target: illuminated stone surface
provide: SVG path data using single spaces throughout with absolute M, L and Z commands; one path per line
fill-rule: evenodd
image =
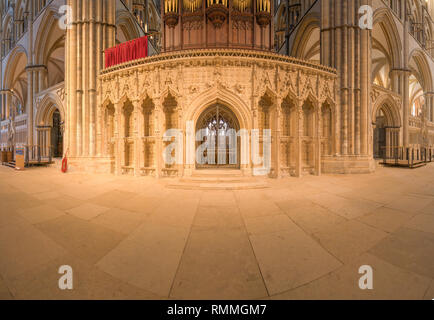
M 268 189 L 227 191 L 175 190 L 166 187 L 172 180 L 149 178 L 119 177 L 72 172 L 65 175 L 57 168 L 30 169 L 20 173 L 0 166 L 0 298 L 5 299 L 166 299 L 170 298 L 183 299 L 341 299 L 432 299 L 434 271 L 434 230 L 433 221 L 434 195 L 434 164 L 417 170 L 404 170 L 378 167 L 375 173 L 366 175 L 328 175 L 267 181 Z M 58 267 L 69 264 L 74 270 L 74 291 L 64 293 L 58 289 Z M 374 291 L 363 291 L 358 288 L 359 267 L 366 264 L 374 268 Z M 43 175 L 41 190 L 31 186 Z

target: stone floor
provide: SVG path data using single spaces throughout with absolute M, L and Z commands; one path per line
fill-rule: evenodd
M 76 173 L 61 174 L 58 168 L 43 168 L 17 172 L 0 166 L 0 299 L 434 299 L 434 164 L 417 170 L 379 168 L 375 174 L 294 178 L 270 181 L 270 188 L 262 190 L 216 191 L 174 190 L 166 188 L 167 181 L 156 181 L 152 179 Z M 61 292 L 58 287 L 58 268 L 69 264 L 74 270 L 74 290 Z M 358 286 L 361 265 L 371 265 L 374 271 L 374 290 L 362 291 Z

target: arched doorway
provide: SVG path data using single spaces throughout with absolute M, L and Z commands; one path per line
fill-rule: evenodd
M 384 158 L 386 150 L 386 119 L 383 111 L 380 107 L 377 112 L 374 122 L 375 126 L 374 127 L 374 135 L 373 133 L 374 140 L 373 147 L 374 145 L 374 150 L 373 154 L 375 159 L 379 159 Z
M 231 109 L 219 103 L 216 103 L 205 110 L 198 119 L 196 126 L 196 141 L 196 169 L 217 169 L 221 168 L 230 169 L 240 169 L 240 138 L 238 134 L 240 127 L 238 120 L 236 116 Z
M 61 119 L 61 115 L 58 109 L 56 109 L 53 114 L 53 117 L 51 131 L 51 142 L 52 154 L 54 158 L 59 158 L 63 157 L 63 124 Z
M 400 125 L 399 114 L 396 110 L 396 107 L 391 106 L 389 103 L 383 103 L 378 107 L 373 115 L 373 153 L 374 159 L 388 159 L 396 157 L 399 153 L 400 139 Z
M 36 131 L 37 131 L 35 151 L 44 159 L 55 158 L 62 158 L 64 153 L 64 148 L 63 144 L 64 136 L 64 125 L 63 114 L 59 109 L 56 104 L 49 100 L 48 102 L 41 107 L 39 112 L 36 117 L 37 121 Z

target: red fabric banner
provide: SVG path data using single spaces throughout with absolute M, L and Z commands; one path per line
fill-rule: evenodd
M 144 58 L 148 56 L 148 40 L 147 36 L 145 36 L 140 38 L 120 44 L 115 47 L 109 48 L 105 50 L 105 68 L 108 68 L 120 64 L 139 59 Z

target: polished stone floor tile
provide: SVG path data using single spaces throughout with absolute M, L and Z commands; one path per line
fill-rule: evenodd
M 430 279 L 397 267 L 374 256 L 369 254 L 363 254 L 352 262 L 319 279 L 315 280 L 310 283 L 288 292 L 272 297 L 274 299 L 280 299 L 301 300 L 305 299 L 334 300 L 394 300 L 415 299 L 419 300 L 423 298 L 431 280 Z M 373 290 L 362 290 L 359 286 L 360 279 L 364 274 L 359 273 L 360 266 L 370 266 L 373 271 Z
M 379 167 L 375 173 L 364 175 L 327 175 L 267 180 L 267 189 L 226 191 L 167 189 L 168 179 L 138 178 L 130 176 L 96 175 L 73 171 L 63 175 L 58 168 L 34 168 L 18 173 L 0 166 L 0 299 L 434 299 L 434 164 L 412 171 Z M 74 291 L 60 291 L 58 285 L 60 265 L 70 265 L 74 271 Z M 359 269 L 363 264 L 372 266 L 374 273 L 374 290 L 366 291 L 359 288 Z
M 387 233 L 364 224 L 353 220 L 347 222 L 341 223 L 324 231 L 314 234 L 314 236 L 324 248 L 330 252 L 342 262 L 347 263 L 353 259 L 367 251 L 387 236 Z
M 340 262 L 300 229 L 300 228 L 293 224 L 287 230 L 264 234 L 252 235 L 250 238 L 252 246 L 266 284 L 269 294 L 274 295 L 297 287 L 307 283 L 327 274 L 341 266 Z
M 372 254 L 384 260 L 401 268 L 429 277 L 434 278 L 434 234 L 406 228 L 401 228 L 378 243 L 368 251 Z
M 94 263 L 99 260 L 119 244 L 125 235 L 109 229 L 75 217 L 67 215 L 56 219 L 36 225 L 39 230 L 48 237 L 64 248 L 70 253 L 83 260 Z

